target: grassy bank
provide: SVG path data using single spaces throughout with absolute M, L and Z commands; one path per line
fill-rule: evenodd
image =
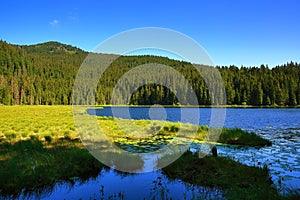
M 198 185 L 212 187 L 221 188 L 228 199 L 274 199 L 277 195 L 276 189 L 271 186 L 272 182 L 269 178 L 269 173 L 267 168 L 250 167 L 226 158 L 207 156 L 201 159 L 199 159 L 197 154 L 194 154 L 187 152 L 179 159 L 162 170 L 169 178 L 176 179 L 180 179 L 186 182 Z
M 234 161 L 228 158 L 220 157 L 207 156 L 201 159 L 199 159 L 198 155 L 190 152 L 186 152 L 177 160 L 163 169 L 163 173 L 172 179 L 179 179 L 192 184 L 222 189 L 224 197 L 230 199 L 299 199 L 299 194 L 293 193 L 284 196 L 278 193 L 273 184 L 269 176 L 269 171 L 267 167 L 261 168 L 252 166 L 250 167 Z
M 47 188 L 51 189 L 57 181 L 71 181 L 78 178 L 84 181 L 88 177 L 97 175 L 104 166 L 93 157 L 89 153 L 83 146 L 75 129 L 71 106 L 0 106 L 0 194 L 11 194 L 18 195 L 23 188 L 27 191 L 36 191 Z M 98 117 L 98 123 L 111 141 L 120 146 L 126 148 L 129 144 L 137 149 L 146 144 L 152 146 L 151 152 L 170 142 L 177 136 L 182 140 L 193 142 L 202 142 L 207 139 L 207 132 L 210 128 L 201 126 L 197 127 L 193 125 L 176 123 L 144 120 L 131 120 L 129 121 L 144 130 L 141 136 L 134 127 L 128 125 L 128 120 L 123 120 L 126 126 L 121 129 L 113 118 Z M 259 137 L 254 134 L 243 131 L 239 129 L 223 129 L 218 142 L 229 144 L 234 144 L 254 146 L 261 146 L 270 145 L 270 142 Z M 191 136 L 187 133 L 194 132 L 190 130 L 196 130 L 195 135 Z M 213 182 L 214 176 L 208 176 L 207 179 Z M 225 172 L 221 171 L 218 174 L 228 176 Z M 218 161 L 224 158 L 213 158 Z M 182 170 L 187 170 L 191 171 L 183 166 Z M 227 183 L 219 183 L 220 187 Z M 241 163 L 235 167 L 242 167 Z M 144 148 L 142 152 L 148 152 Z M 241 173 L 247 173 L 247 171 L 241 171 Z M 184 134 L 179 133 L 182 129 Z M 214 163 L 207 163 L 212 166 Z
M 79 138 L 79 136 L 75 129 L 73 115 L 71 106 L 0 106 L 0 141 L 12 141 L 25 140 L 31 138 L 36 138 L 42 141 L 50 140 L 60 138 L 70 138 L 74 139 Z M 206 140 L 211 141 L 207 135 L 208 127 L 206 126 L 196 126 L 185 124 L 176 123 L 145 120 L 122 120 L 123 125 L 120 129 L 120 123 L 109 117 L 98 117 L 98 121 L 101 128 L 107 135 L 117 142 L 125 138 L 129 141 L 144 138 L 155 139 L 159 137 L 165 137 L 165 139 L 170 140 L 176 136 L 192 140 L 195 142 L 200 142 Z M 215 142 L 230 144 L 254 146 L 262 146 L 271 145 L 270 141 L 264 139 L 258 136 L 253 133 L 249 133 L 240 129 L 223 129 L 219 137 Z M 136 127 L 140 128 L 141 132 L 137 133 Z
M 63 138 L 56 141 L 48 142 L 43 142 L 37 139 L 33 138 L 28 140 L 22 140 L 13 143 L 9 142 L 0 142 L 0 194 L 18 196 L 22 190 L 27 193 L 42 191 L 51 191 L 57 182 L 65 181 L 71 183 L 76 179 L 84 181 L 92 177 L 96 177 L 104 166 L 91 155 L 88 152 L 78 141 L 73 141 Z
M 260 137 L 254 133 L 251 133 L 238 128 L 211 129 L 207 126 L 197 126 L 189 124 L 184 124 L 171 122 L 167 122 L 144 120 L 126 120 L 118 119 L 117 121 L 109 117 L 98 117 L 100 127 L 111 140 L 117 144 L 127 144 L 139 146 L 140 143 L 147 142 L 156 145 L 160 143 L 168 144 L 175 138 L 179 141 L 199 143 L 207 142 L 208 143 L 217 143 L 229 145 L 239 145 L 257 147 L 262 147 L 272 145 L 272 143 L 268 140 Z

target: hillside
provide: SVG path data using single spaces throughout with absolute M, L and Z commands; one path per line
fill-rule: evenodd
M 68 45 L 53 41 L 49 41 L 51 42 L 40 43 L 42 44 L 30 45 L 22 45 L 20 46 L 21 48 L 22 49 L 28 53 L 46 54 L 50 54 L 49 53 L 53 55 L 54 54 L 84 54 L 88 53 L 82 50 L 76 47 L 69 45 Z
M 88 54 L 79 48 L 55 42 L 50 42 L 34 45 L 12 45 L 0 40 L 0 104 L 11 105 L 27 104 L 32 105 L 71 104 L 74 80 L 81 64 Z M 296 63 L 291 62 L 284 65 L 278 66 L 271 69 L 265 66 L 247 68 L 243 67 L 239 68 L 234 66 L 224 67 L 218 67 L 223 79 L 227 95 L 227 104 L 232 105 L 252 105 L 256 106 L 269 105 L 283 105 L 295 106 L 300 104 L 300 65 Z M 147 63 L 160 63 L 173 67 L 187 78 L 192 86 L 198 98 L 199 104 L 205 105 L 209 105 L 213 102 L 218 103 L 216 99 L 210 99 L 206 85 L 202 79 L 190 63 L 173 60 L 167 58 L 156 56 L 122 56 L 115 60 L 100 79 L 96 93 L 96 104 L 107 104 L 111 103 L 111 93 L 113 88 L 119 79 L 124 73 L 137 66 Z M 174 93 L 167 88 L 156 84 L 150 84 L 142 87 L 135 91 L 130 100 L 130 104 L 158 104 L 156 103 L 171 105 L 177 103 L 177 99 Z M 173 80 L 173 84 L 183 91 L 188 89 L 183 87 L 181 80 Z M 122 94 L 129 91 L 121 91 Z M 92 92 L 87 91 L 85 95 Z

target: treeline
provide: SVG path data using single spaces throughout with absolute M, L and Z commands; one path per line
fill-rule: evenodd
M 8 44 L 4 41 L 0 41 L 0 104 L 9 105 L 56 105 L 60 104 L 67 105 L 72 104 L 73 86 L 79 68 L 88 54 L 78 48 L 54 42 L 49 42 L 37 45 L 25 46 L 21 46 Z M 209 67 L 201 66 L 202 71 L 200 75 L 196 69 L 189 63 L 156 56 L 121 56 L 113 62 L 105 72 L 99 81 L 97 89 L 93 91 L 86 86 L 86 91 L 82 91 L 81 97 L 95 95 L 95 104 L 124 103 L 118 99 L 112 100 L 112 92 L 120 79 L 123 75 L 138 66 L 151 63 L 166 65 L 176 69 L 185 78 L 175 78 L 166 73 L 160 73 L 158 80 L 160 84 L 156 83 L 149 84 L 139 87 L 135 82 L 140 73 L 136 72 L 132 74 L 124 79 L 123 87 L 115 88 L 115 92 L 120 99 L 129 99 L 130 104 L 140 105 L 159 104 L 171 105 L 189 101 L 190 96 L 186 95 L 191 89 L 195 92 L 199 104 L 204 105 L 218 104 L 225 101 L 224 94 L 217 95 L 211 95 L 203 77 L 213 76 Z M 300 104 L 300 64 L 291 62 L 284 65 L 275 67 L 271 69 L 263 65 L 259 67 L 239 67 L 232 66 L 226 67 L 217 67 L 221 74 L 225 87 L 227 104 L 232 105 L 243 105 L 266 106 L 270 105 L 289 106 L 295 106 Z M 88 98 L 75 99 L 75 103 L 87 104 L 91 103 Z M 212 81 L 208 87 L 219 88 L 220 84 Z M 165 85 L 171 85 L 177 90 L 173 91 Z M 216 92 L 222 93 L 224 91 L 215 89 Z M 184 81 L 188 80 L 189 85 Z M 180 99 L 176 98 L 180 95 Z
M 223 78 L 226 90 L 227 98 L 227 103 L 231 105 L 235 104 L 240 105 L 242 104 L 247 105 L 253 105 L 257 106 L 266 105 L 278 105 L 282 106 L 286 105 L 291 106 L 295 106 L 300 104 L 300 65 L 296 63 L 291 62 L 284 65 L 275 67 L 271 69 L 263 65 L 259 67 L 254 67 L 248 68 L 244 67 L 238 68 L 233 66 L 227 67 L 223 67 L 219 68 Z

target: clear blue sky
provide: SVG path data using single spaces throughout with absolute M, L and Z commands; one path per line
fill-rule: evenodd
M 160 27 L 172 29 L 188 35 L 203 46 L 217 65 L 257 66 L 268 63 L 270 67 L 292 61 L 300 62 L 300 0 L 196 0 L 192 1 L 174 0 L 82 0 L 78 1 L 54 0 L 22 0 L 18 1 L 10 0 L 0 2 L 0 39 L 15 44 L 33 44 L 48 41 L 57 41 L 73 45 L 86 50 L 91 51 L 101 42 L 115 34 L 130 29 L 144 27 Z

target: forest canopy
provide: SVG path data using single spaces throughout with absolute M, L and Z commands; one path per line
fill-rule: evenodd
M 72 104 L 73 85 L 79 68 L 84 60 L 88 55 L 88 53 L 78 48 L 56 42 L 50 42 L 34 45 L 30 45 L 26 46 L 9 44 L 0 40 L 0 104 L 7 105 L 68 105 Z M 285 64 L 271 68 L 267 66 L 263 65 L 256 67 L 217 66 L 225 85 L 227 105 L 280 106 L 296 106 L 300 104 L 300 65 L 295 62 L 290 62 Z M 135 67 L 149 63 L 158 63 L 169 66 L 181 73 L 188 81 L 196 95 L 199 105 L 207 105 L 216 104 L 224 100 L 211 99 L 208 88 L 203 79 L 194 67 L 188 62 L 174 60 L 163 57 L 155 56 L 121 56 L 114 61 L 104 73 L 100 80 L 96 91 L 89 91 L 88 88 L 84 95 L 95 94 L 95 103 L 99 105 L 111 104 L 111 98 L 113 89 L 122 75 Z M 129 104 L 140 105 L 150 105 L 154 104 L 175 105 L 179 103 L 175 93 L 192 89 L 187 87 L 181 81 L 173 79 L 171 83 L 177 86 L 178 91 L 174 92 L 162 85 L 158 84 L 147 84 L 134 90 L 130 98 Z M 127 93 L 133 88 L 125 87 L 120 93 L 120 95 Z

